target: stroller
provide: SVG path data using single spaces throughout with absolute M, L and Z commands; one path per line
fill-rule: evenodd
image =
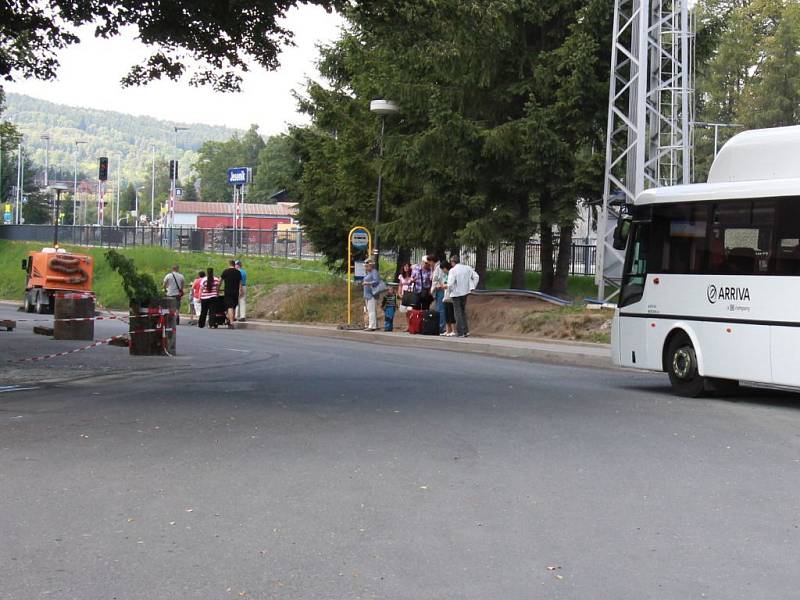
M 223 296 L 218 296 L 213 299 L 210 307 L 208 321 L 209 328 L 217 328 L 221 325 L 228 325 L 227 313 Z

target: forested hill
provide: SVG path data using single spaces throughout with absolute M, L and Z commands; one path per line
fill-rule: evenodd
M 175 139 L 173 127 L 177 125 L 188 127 L 188 131 L 181 131 L 178 136 L 178 149 L 182 175 L 188 173 L 188 168 L 195 162 L 196 152 L 205 140 L 225 141 L 239 131 L 231 128 L 193 123 L 174 123 L 145 116 L 136 116 L 123 113 L 63 105 L 23 95 L 7 93 L 4 117 L 16 125 L 24 137 L 24 145 L 35 162 L 44 165 L 45 141 L 40 137 L 47 133 L 50 137 L 49 161 L 52 168 L 72 173 L 76 140 L 86 141 L 79 149 L 79 169 L 88 174 L 94 174 L 97 168 L 97 156 L 109 156 L 111 175 L 116 177 L 117 155 L 122 156 L 122 178 L 128 181 L 139 181 L 149 172 L 152 158 L 152 145 L 155 144 L 157 160 L 167 160 L 173 157 Z

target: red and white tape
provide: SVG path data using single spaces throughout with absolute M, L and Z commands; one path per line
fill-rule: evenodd
M 62 322 L 84 321 L 105 320 L 122 320 L 122 318 L 118 316 L 108 316 L 104 317 L 100 316 L 101 317 L 86 317 L 51 319 L 13 319 L 17 322 L 26 322 L 43 323 Z
M 131 334 L 136 334 L 153 333 L 157 332 L 162 333 L 162 343 L 164 346 L 164 350 L 169 355 L 166 349 L 166 331 L 175 331 L 175 328 L 162 328 L 158 327 L 156 328 L 130 331 L 125 334 L 118 335 L 102 340 L 96 341 L 88 345 L 78 348 L 72 350 L 55 353 L 22 359 L 11 360 L 10 363 L 23 362 L 35 362 L 65 356 L 94 348 L 101 345 L 108 344 L 115 340 L 124 338 Z

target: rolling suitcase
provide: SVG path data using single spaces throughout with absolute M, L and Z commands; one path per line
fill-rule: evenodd
M 439 312 L 435 310 L 428 310 L 423 312 L 422 335 L 434 335 L 438 336 L 440 332 L 439 316 Z
M 415 309 L 409 309 L 407 313 L 408 323 L 408 332 L 411 334 L 418 334 L 422 333 L 423 321 L 423 311 Z

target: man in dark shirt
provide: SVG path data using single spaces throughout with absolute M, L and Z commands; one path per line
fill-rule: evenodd
M 233 323 L 235 319 L 235 310 L 238 304 L 241 292 L 241 288 L 242 276 L 239 270 L 235 268 L 235 260 L 229 260 L 229 267 L 222 272 L 221 277 L 224 284 L 224 301 L 228 319 L 228 328 L 234 328 Z

